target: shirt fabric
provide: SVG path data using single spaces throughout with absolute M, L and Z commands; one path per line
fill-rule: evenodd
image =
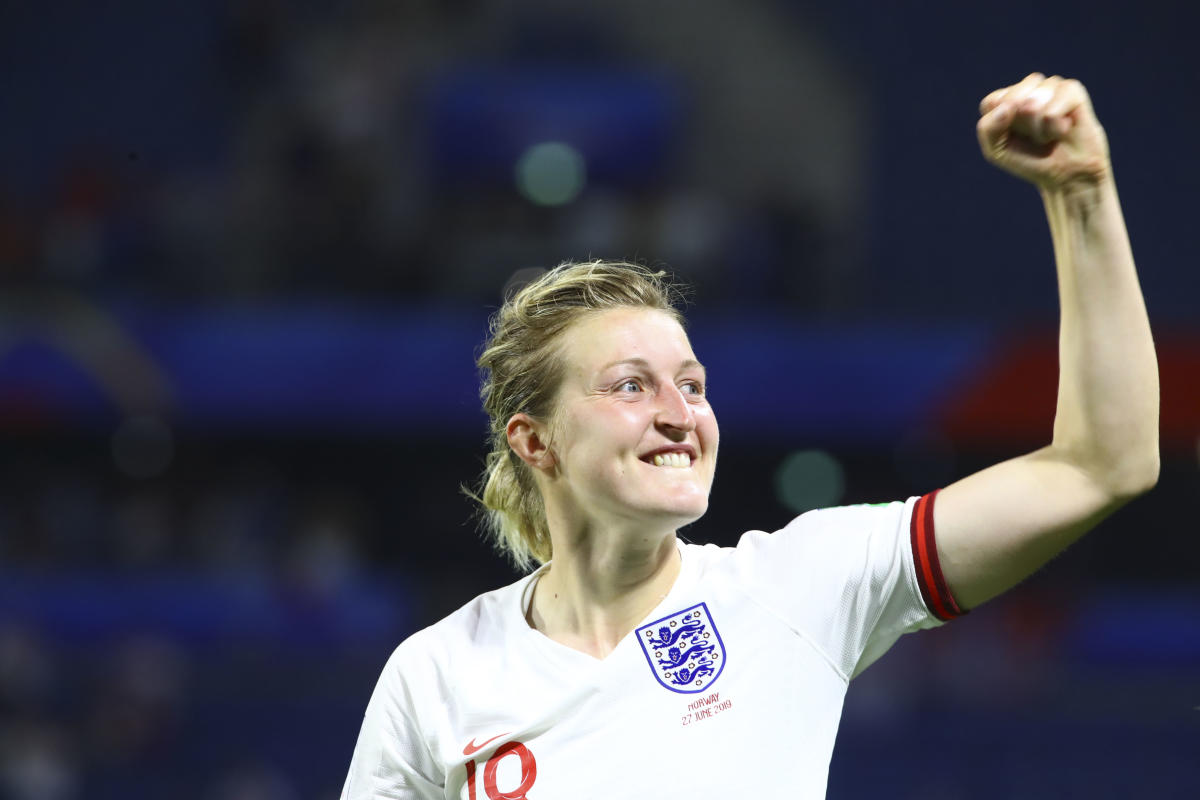
M 504 588 L 480 595 L 455 613 L 405 640 L 390 657 L 369 703 L 342 796 L 343 800 L 393 799 L 544 800 L 603 798 L 765 797 L 824 798 L 832 749 L 849 680 L 886 651 L 904 633 L 934 626 L 961 613 L 946 588 L 937 560 L 931 520 L 935 493 L 903 502 L 824 509 L 803 514 L 777 532 L 747 531 L 733 548 L 677 542 L 683 564 L 675 584 L 658 606 L 602 661 L 558 643 L 530 627 L 525 618 L 534 583 L 546 567 Z

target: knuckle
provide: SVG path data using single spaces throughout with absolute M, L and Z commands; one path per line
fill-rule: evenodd
M 1053 88 L 1042 84 L 1028 93 L 1026 100 L 1032 105 L 1039 106 L 1045 104 L 1053 97 L 1054 93 Z

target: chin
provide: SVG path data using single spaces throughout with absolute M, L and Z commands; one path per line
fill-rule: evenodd
M 668 500 L 668 505 L 681 516 L 687 516 L 690 521 L 694 521 L 704 515 L 707 511 L 709 503 L 709 492 L 696 485 L 689 491 L 682 492 Z
M 699 519 L 708 511 L 708 497 L 699 498 L 693 497 L 671 498 L 648 498 L 642 497 L 623 504 L 624 508 L 622 515 L 628 518 L 643 520 L 645 524 L 658 528 L 672 527 L 676 529 L 692 523 Z
M 679 503 L 667 508 L 659 509 L 659 516 L 670 519 L 673 527 L 680 528 L 695 522 L 707 512 L 708 502 L 706 497 L 702 502 Z

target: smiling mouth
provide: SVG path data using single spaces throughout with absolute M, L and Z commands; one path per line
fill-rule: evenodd
M 687 453 L 681 452 L 674 452 L 672 453 L 659 453 L 648 459 L 647 462 L 659 467 L 682 468 L 689 468 L 692 464 L 692 459 Z

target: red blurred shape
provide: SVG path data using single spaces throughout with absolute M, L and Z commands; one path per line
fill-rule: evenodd
M 1048 330 L 1019 336 L 999 345 L 989 363 L 951 394 L 942 414 L 944 431 L 959 443 L 1008 446 L 1037 446 L 1050 442 L 1055 409 L 1058 371 L 1057 334 Z M 1160 367 L 1162 447 L 1166 450 L 1184 450 L 1194 452 L 1200 440 L 1200 331 L 1169 330 L 1156 332 L 1156 345 Z
M 980 365 L 979 372 L 967 379 L 960 389 L 951 393 L 943 413 L 944 430 L 957 442 L 986 445 L 1039 444 L 1048 442 L 1051 438 L 1056 400 L 1058 368 L 1056 332 L 1049 330 L 1020 336 L 998 344 L 988 363 Z

